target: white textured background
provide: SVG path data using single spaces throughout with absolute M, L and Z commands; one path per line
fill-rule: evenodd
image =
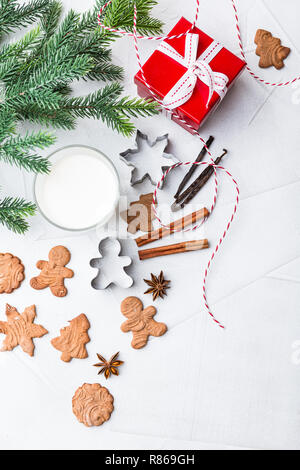
M 96 273 L 89 266 L 89 259 L 96 256 L 99 236 L 95 233 L 72 237 L 51 227 L 38 216 L 32 220 L 32 231 L 25 237 L 17 237 L 0 227 L 0 252 L 11 252 L 22 258 L 26 268 L 26 280 L 14 294 L 1 296 L 0 319 L 4 319 L 6 301 L 22 310 L 28 305 L 37 304 L 38 321 L 50 331 L 49 335 L 37 341 L 34 359 L 27 356 L 18 348 L 11 352 L 0 354 L 1 402 L 0 448 L 124 449 L 143 448 L 161 449 L 168 448 L 300 448 L 300 367 L 296 340 L 300 340 L 300 214 L 299 114 L 300 108 L 300 88 L 269 89 L 257 83 L 245 73 L 213 117 L 202 129 L 203 136 L 215 135 L 215 155 L 225 146 L 231 152 L 224 163 L 238 180 L 241 192 L 241 202 L 236 221 L 213 266 L 208 279 L 208 297 L 215 315 L 228 326 L 225 331 L 218 329 L 204 311 L 201 294 L 202 275 L 211 251 L 176 256 L 139 263 L 133 241 L 123 241 L 123 252 L 133 257 L 134 265 L 130 271 L 136 282 L 130 291 L 112 288 L 102 292 L 93 290 L 89 283 Z M 259 71 L 261 75 L 279 80 L 299 73 L 300 31 L 298 25 L 300 6 L 296 0 L 238 0 L 244 44 L 249 62 L 256 68 L 258 62 L 253 41 L 257 27 L 269 29 L 293 49 L 283 71 Z M 140 295 L 146 305 L 152 299 L 142 295 L 144 288 L 143 278 L 158 272 L 162 267 L 172 283 L 168 298 L 157 302 L 158 320 L 167 323 L 169 330 L 164 337 L 151 340 L 145 350 L 135 351 L 130 346 L 131 335 L 119 331 L 123 318 L 119 310 L 120 301 L 127 295 Z M 72 413 L 71 402 L 74 391 L 84 382 L 96 383 L 96 352 L 109 356 L 120 349 L 124 362 L 120 376 L 105 383 L 115 398 L 115 410 L 110 421 L 100 428 L 89 429 L 78 423 Z M 75 271 L 75 278 L 68 282 L 69 296 L 58 300 L 47 291 L 38 292 L 30 289 L 29 280 L 36 271 L 35 261 L 46 258 L 49 249 L 56 244 L 65 244 L 72 252 L 71 268 Z M 85 144 L 100 148 L 113 160 L 122 176 L 122 192 L 128 193 L 128 171 L 118 159 L 118 153 L 133 145 L 134 139 L 125 139 L 105 127 L 101 122 L 81 121 L 74 132 L 59 131 L 56 147 L 72 144 Z M 66 322 L 81 312 L 85 312 L 91 323 L 88 359 L 64 364 L 49 342 Z M 198 25 L 237 54 L 238 49 L 230 0 L 202 0 Z M 198 141 L 161 116 L 137 121 L 137 125 L 153 139 L 160 134 L 169 133 L 172 152 L 182 160 L 194 159 L 200 149 Z M 231 212 L 235 194 L 230 184 L 222 174 L 220 196 L 216 211 L 205 227 L 205 233 L 212 245 L 216 243 Z M 114 62 L 125 67 L 125 91 L 133 96 L 136 92 L 132 79 L 137 67 L 131 41 L 122 38 L 114 46 Z M 165 23 L 166 33 L 181 15 L 193 19 L 194 1 L 160 0 L 155 12 Z M 7 193 L 32 196 L 32 179 L 9 167 L 1 165 L 1 185 Z M 83 10 L 93 5 L 93 0 L 64 0 L 65 7 Z M 151 188 L 146 184 L 129 192 L 130 199 Z M 209 205 L 213 189 L 212 185 L 203 192 L 202 201 Z M 153 43 L 142 43 L 141 48 L 145 59 L 153 49 Z M 170 201 L 175 187 L 171 178 L 165 193 Z M 87 85 L 78 85 L 76 91 L 87 92 Z

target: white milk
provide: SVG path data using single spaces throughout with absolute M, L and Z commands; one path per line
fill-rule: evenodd
M 50 159 L 52 165 L 50 174 L 37 176 L 35 184 L 35 193 L 37 204 L 45 217 L 51 222 L 63 228 L 73 230 L 80 230 L 92 227 L 107 222 L 113 214 L 119 198 L 119 182 L 117 173 L 113 165 L 101 152 L 82 146 L 72 146 L 60 150 L 54 153 Z

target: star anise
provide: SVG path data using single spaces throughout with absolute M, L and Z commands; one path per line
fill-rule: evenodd
M 158 277 L 151 273 L 151 280 L 148 280 L 144 279 L 145 283 L 149 285 L 151 287 L 143 294 L 152 294 L 153 296 L 153 301 L 155 301 L 158 297 L 165 298 L 163 297 L 167 295 L 166 289 L 170 289 L 168 285 L 170 281 L 164 279 L 163 271 L 161 271 L 159 276 Z
M 110 358 L 109 362 L 102 356 L 99 354 L 97 354 L 98 359 L 102 362 L 95 364 L 94 365 L 94 366 L 99 367 L 101 367 L 101 369 L 98 373 L 98 375 L 102 373 L 104 373 L 105 378 L 108 379 L 112 373 L 114 375 L 119 375 L 118 367 L 124 363 L 123 361 L 117 360 L 117 358 L 119 354 L 119 352 L 118 352 Z

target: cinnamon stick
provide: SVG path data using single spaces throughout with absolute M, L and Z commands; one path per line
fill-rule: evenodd
M 160 228 L 157 230 L 153 231 L 148 234 L 135 239 L 135 241 L 138 247 L 141 247 L 163 238 L 169 235 L 194 223 L 203 218 L 208 217 L 209 211 L 205 208 L 203 208 L 186 216 L 171 223 L 168 227 Z
M 205 249 L 209 247 L 208 239 L 202 240 L 196 240 L 183 242 L 172 245 L 163 246 L 149 249 L 145 250 L 138 251 L 140 260 L 144 260 L 161 256 L 164 256 L 181 253 L 193 251 Z

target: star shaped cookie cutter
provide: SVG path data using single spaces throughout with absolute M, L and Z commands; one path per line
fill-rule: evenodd
M 132 167 L 130 184 L 133 186 L 141 183 L 148 179 L 154 187 L 156 186 L 161 179 L 163 173 L 171 166 L 176 163 L 180 162 L 180 160 L 172 154 L 165 152 L 169 144 L 169 139 L 168 134 L 163 135 L 156 138 L 155 141 L 151 142 L 146 134 L 142 133 L 139 129 L 136 133 L 136 148 L 130 148 L 120 154 L 120 159 L 128 166 Z M 162 152 L 158 160 L 154 158 L 146 162 L 142 157 L 143 155 L 143 144 L 145 144 L 148 151 L 155 148 L 160 145 L 162 146 Z M 166 160 L 170 160 L 170 164 L 168 166 Z M 140 158 L 134 157 L 140 153 Z M 131 160 L 137 160 L 134 164 Z M 162 188 L 163 184 L 159 187 Z

